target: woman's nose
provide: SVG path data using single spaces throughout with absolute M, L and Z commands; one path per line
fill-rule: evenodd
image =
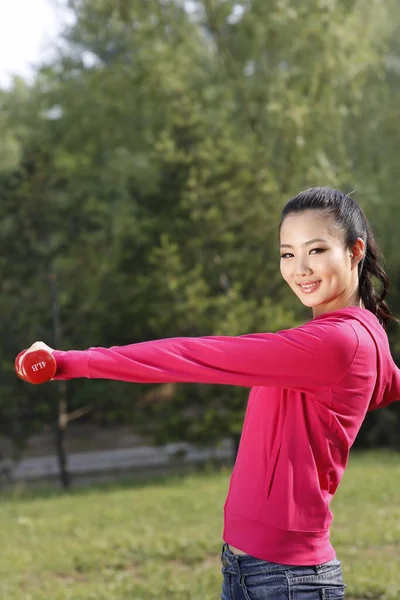
M 300 277 L 301 276 L 309 275 L 312 271 L 308 263 L 304 261 L 301 261 L 296 264 L 296 276 Z

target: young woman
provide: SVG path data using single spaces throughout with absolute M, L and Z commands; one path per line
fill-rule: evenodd
M 246 386 L 251 388 L 239 450 L 225 506 L 222 560 L 223 583 L 221 600 L 340 600 L 344 598 L 344 585 L 340 563 L 330 542 L 331 513 L 329 507 L 347 465 L 350 450 L 367 411 L 382 407 L 400 398 L 400 372 L 392 360 L 385 328 L 392 316 L 384 300 L 388 290 L 388 280 L 378 260 L 377 247 L 363 211 L 350 196 L 329 188 L 318 188 L 304 191 L 288 202 L 283 211 L 280 231 L 281 274 L 303 304 L 312 309 L 313 319 L 299 327 L 274 333 L 262 333 L 232 337 L 173 338 L 113 348 L 91 348 L 85 351 L 53 351 L 58 367 L 55 379 L 86 377 L 151 383 L 164 382 L 199 382 Z M 371 276 L 381 281 L 382 293 L 374 292 Z M 49 348 L 39 341 L 30 349 Z

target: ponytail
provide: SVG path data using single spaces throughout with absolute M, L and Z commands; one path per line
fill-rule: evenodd
M 376 315 L 385 330 L 391 321 L 396 321 L 396 320 L 385 300 L 390 288 L 389 279 L 381 264 L 382 256 L 368 224 L 367 225 L 367 232 L 366 253 L 364 259 L 359 265 L 359 290 L 361 299 L 364 307 Z M 376 278 L 381 283 L 381 292 L 377 293 L 371 279 L 372 277 Z

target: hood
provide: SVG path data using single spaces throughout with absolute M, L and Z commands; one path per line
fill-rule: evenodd
M 368 410 L 370 411 L 387 406 L 395 401 L 400 400 L 400 370 L 396 365 L 392 357 L 388 339 L 386 332 L 375 315 L 368 310 L 353 306 L 334 311 L 335 316 L 341 319 L 357 320 L 370 334 L 375 344 L 377 352 L 377 380 L 371 401 Z M 317 318 L 323 318 L 328 315 L 332 317 L 333 312 L 324 314 Z

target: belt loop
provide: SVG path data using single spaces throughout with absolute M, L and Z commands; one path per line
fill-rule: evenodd
M 221 557 L 221 561 L 223 556 L 223 555 L 226 549 L 227 545 L 228 544 L 224 543 L 222 544 Z
M 224 542 L 222 546 L 221 557 L 222 566 L 227 567 L 230 565 L 230 560 L 226 555 L 225 557 L 225 552 L 228 548 L 228 545 L 225 543 Z
M 239 581 L 240 581 L 240 584 L 243 588 L 244 584 L 244 576 L 242 572 L 241 565 L 241 557 L 238 555 L 235 556 L 237 565 Z

